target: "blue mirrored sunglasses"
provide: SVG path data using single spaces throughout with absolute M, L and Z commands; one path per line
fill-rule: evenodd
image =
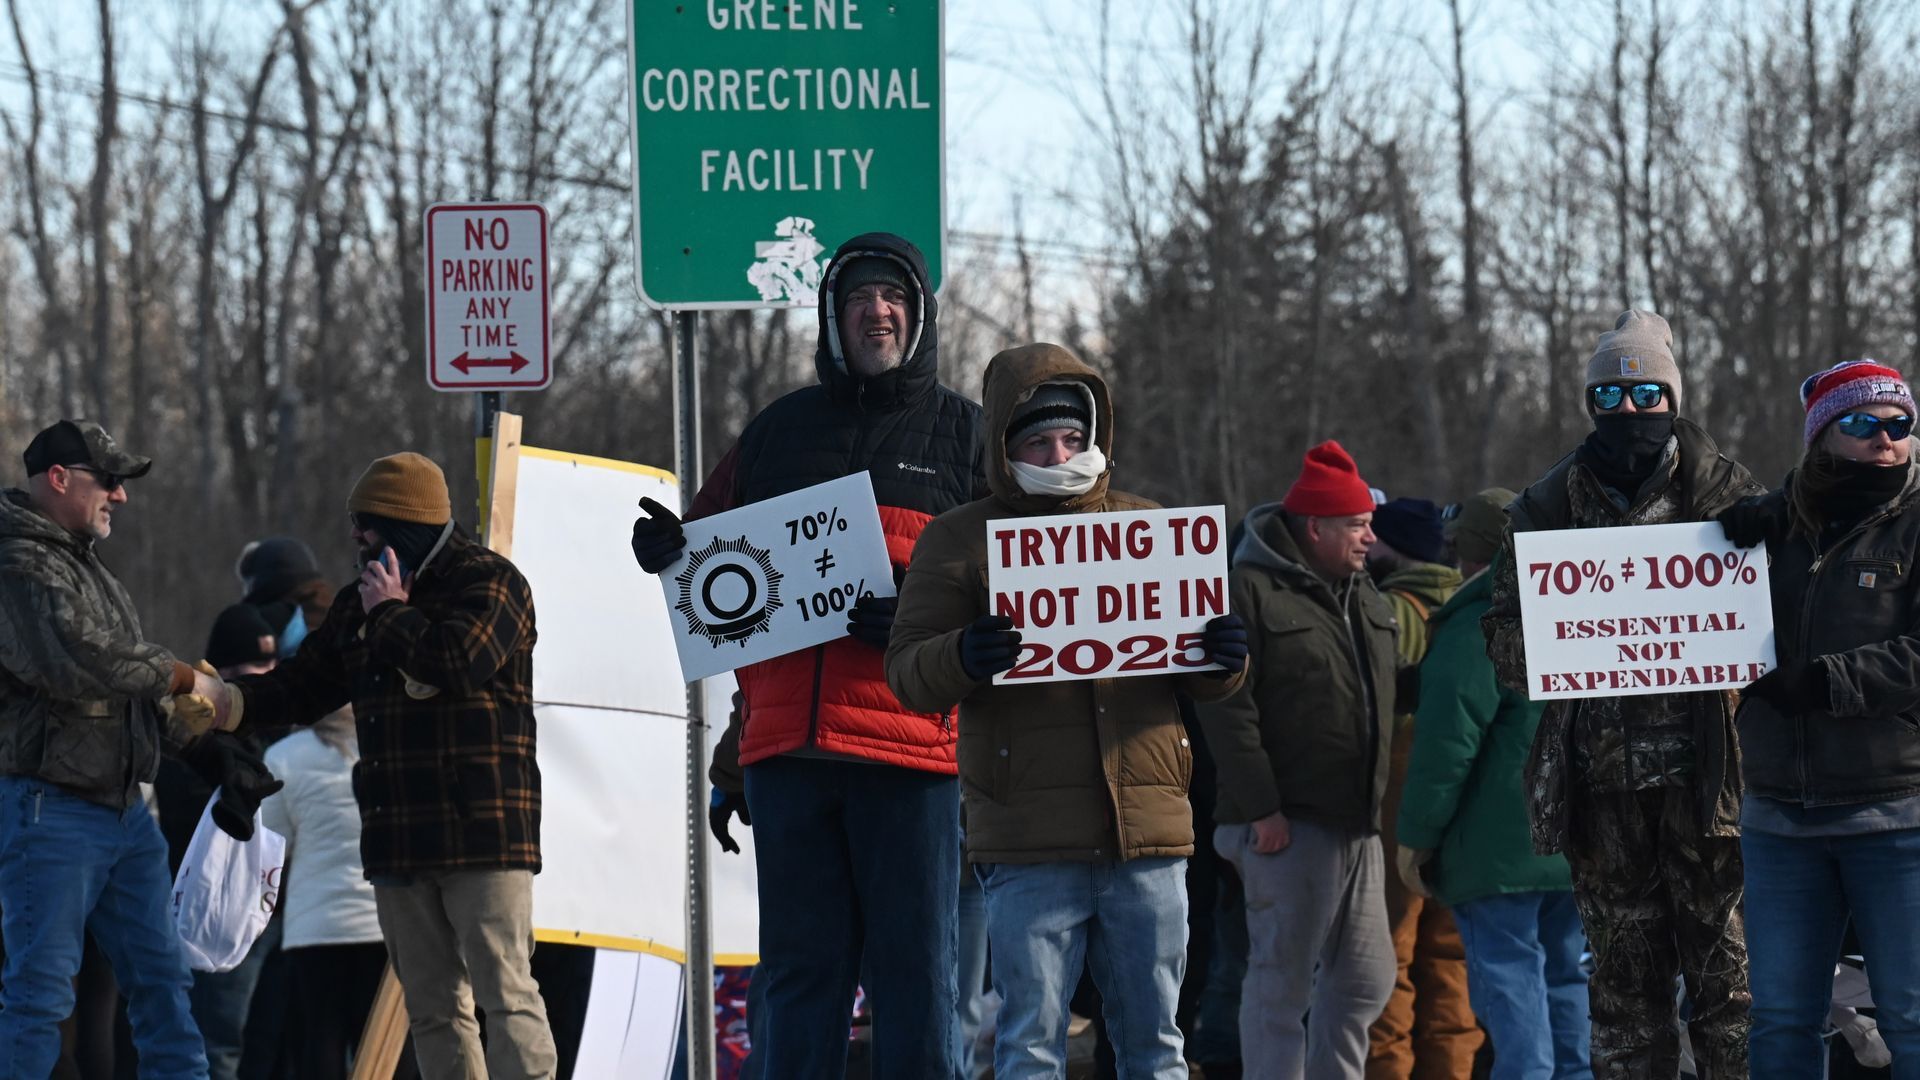
M 1590 387 L 1589 392 L 1594 407 L 1602 411 L 1611 411 L 1619 408 L 1624 398 L 1630 398 L 1637 410 L 1657 409 L 1664 397 L 1665 389 L 1661 384 L 1650 383 L 1631 384 L 1604 384 Z
M 1913 417 L 1903 414 L 1890 417 L 1881 417 L 1861 412 L 1842 414 L 1833 425 L 1850 438 L 1870 441 L 1878 431 L 1884 430 L 1891 441 L 1897 442 L 1905 439 L 1910 435 L 1914 422 Z

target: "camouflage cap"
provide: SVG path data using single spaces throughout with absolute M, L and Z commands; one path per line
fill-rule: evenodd
M 150 458 L 123 452 L 99 424 L 89 420 L 62 420 L 36 434 L 23 454 L 28 476 L 39 475 L 55 465 L 83 465 L 126 479 L 140 478 L 148 473 L 152 463 Z

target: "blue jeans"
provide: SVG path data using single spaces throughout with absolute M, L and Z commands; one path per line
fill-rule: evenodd
M 957 907 L 960 858 L 959 796 L 957 778 L 893 766 L 784 756 L 759 761 L 744 770 L 745 792 L 754 823 L 760 917 L 761 962 L 753 974 L 753 1000 L 766 1014 L 751 1023 L 754 1067 L 767 1077 L 817 1079 L 844 1075 L 855 983 L 862 980 L 873 1002 L 873 1075 L 949 1080 L 957 1076 Z
M 245 1046 L 245 1036 L 254 996 L 269 954 L 280 946 L 283 919 L 275 914 L 240 964 L 226 972 L 194 971 L 190 999 L 193 1016 L 203 1036 L 209 1063 L 210 1080 L 238 1080 Z
M 166 842 L 144 805 L 137 803 L 122 812 L 91 803 L 31 777 L 0 776 L 0 933 L 4 934 L 6 961 L 0 976 L 0 1056 L 11 1076 L 49 1076 L 61 1049 L 58 1025 L 74 1008 L 73 977 L 79 972 L 85 934 L 90 932 L 109 960 L 127 1004 L 142 1080 L 206 1079 L 209 1068 L 189 1006 L 190 973 L 174 927 Z
M 957 983 L 959 1007 L 956 1060 L 962 1080 L 972 1080 L 975 1075 L 975 1043 L 982 1025 L 985 1001 L 984 985 L 988 964 L 988 944 L 984 893 L 974 875 L 963 866 L 960 874 L 958 906 L 958 958 Z
M 1175 1017 L 1187 957 L 1185 859 L 1165 857 L 1101 863 L 976 864 L 974 870 L 984 889 L 994 984 L 1003 999 L 997 1031 L 994 1067 L 995 1080 L 1066 1077 L 1068 1005 L 1084 968 L 1091 968 L 1122 1080 L 1186 1080 L 1182 1038 Z
M 1493 1080 L 1592 1080 L 1589 1049 L 1591 1031 L 1587 978 L 1579 963 L 1586 939 L 1573 894 L 1563 890 L 1494 895 L 1457 905 L 1452 911 L 1465 949 L 1469 995 L 1473 1010 L 1488 1030 L 1494 1050 Z
M 1847 836 L 1791 837 L 1746 829 L 1742 834 L 1751 995 L 1750 1075 L 1756 1079 L 1820 1076 L 1828 1054 L 1821 1039 L 1831 999 L 1833 976 L 1849 914 L 1865 958 L 1880 1034 L 1893 1056 L 1893 1075 L 1899 1080 L 1920 1079 L 1920 938 L 1913 933 L 1913 912 L 1920 907 L 1920 829 L 1902 829 Z

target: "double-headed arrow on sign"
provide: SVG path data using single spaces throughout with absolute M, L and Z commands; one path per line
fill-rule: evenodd
M 473 358 L 465 351 L 448 363 L 463 374 L 470 374 L 473 368 L 505 367 L 509 369 L 509 374 L 516 374 L 532 362 L 515 350 L 508 357 L 484 358 Z

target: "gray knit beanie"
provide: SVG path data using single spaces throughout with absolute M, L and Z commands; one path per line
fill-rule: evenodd
M 1655 313 L 1629 310 L 1620 315 L 1613 330 L 1601 335 L 1595 351 L 1587 364 L 1586 386 L 1650 382 L 1664 385 L 1677 412 L 1681 389 L 1680 371 L 1672 351 L 1672 332 L 1666 320 Z

